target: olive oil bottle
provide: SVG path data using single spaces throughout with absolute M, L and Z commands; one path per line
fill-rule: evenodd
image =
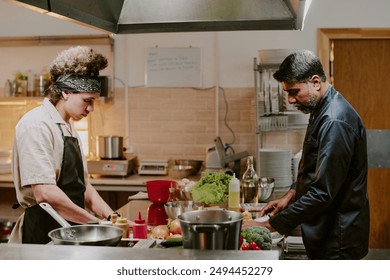
M 247 168 L 242 177 L 241 183 L 242 195 L 242 199 L 244 203 L 257 203 L 258 201 L 258 183 L 259 179 L 254 167 L 253 156 L 248 156 L 247 161 Z

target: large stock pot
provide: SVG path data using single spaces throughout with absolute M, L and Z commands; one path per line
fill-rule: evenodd
M 109 135 L 111 136 L 97 136 L 96 139 L 97 156 L 102 159 L 123 159 L 123 153 L 124 149 L 123 142 L 123 137 L 119 136 L 115 136 Z
M 203 210 L 190 211 L 183 213 L 178 217 L 181 225 L 183 238 L 183 247 L 186 249 L 198 249 L 205 250 L 209 249 L 234 250 L 238 250 L 242 223 L 243 219 L 243 215 L 240 213 L 223 209 L 207 209 Z

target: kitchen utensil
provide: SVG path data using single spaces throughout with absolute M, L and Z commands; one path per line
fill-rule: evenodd
M 240 203 L 240 205 L 241 211 L 256 212 L 260 212 L 262 208 L 267 204 L 265 203 Z
M 97 156 L 102 159 L 123 159 L 123 153 L 124 149 L 123 144 L 123 137 L 119 136 L 97 136 L 97 141 L 96 145 L 97 151 Z
M 40 203 L 39 205 L 59 223 L 62 227 L 51 231 L 47 234 L 55 245 L 81 245 L 104 246 L 117 246 L 121 240 L 123 230 L 119 228 L 114 226 L 102 225 L 77 225 L 71 226 L 64 218 L 60 216 L 58 212 L 52 208 L 50 204 L 46 203 Z
M 89 160 L 87 161 L 88 171 L 89 174 L 96 174 L 106 176 L 120 176 L 124 177 L 135 172 L 137 169 L 137 156 L 128 156 L 127 158 L 121 159 L 107 159 Z
M 141 160 L 139 166 L 138 173 L 141 175 L 167 175 L 168 171 L 168 160 Z
M 190 175 L 194 175 L 199 174 L 197 173 L 201 170 L 203 163 L 203 161 L 201 160 L 191 160 L 181 159 L 178 159 L 174 160 L 174 165 L 179 166 L 179 165 L 186 166 L 190 166 L 191 168 Z
M 189 201 L 171 201 L 173 202 L 168 202 L 164 204 L 164 208 L 169 218 L 174 219 L 175 219 L 180 215 L 183 213 L 190 211 L 197 210 L 201 210 L 204 206 L 204 204 L 199 202 Z
M 10 235 L 14 226 L 14 223 L 6 219 L 0 218 L 0 243 L 4 243 L 8 242 Z
M 262 177 L 259 179 L 258 198 L 259 202 L 263 202 L 270 198 L 274 190 L 275 183 L 275 179 L 270 177 Z
M 238 250 L 239 246 L 239 240 L 243 216 L 241 213 L 236 212 L 223 209 L 207 209 L 203 210 L 199 210 L 186 212 L 178 216 L 182 228 L 183 246 L 186 249 L 199 249 L 206 250 L 210 249 L 233 250 Z
M 179 179 L 188 178 L 193 172 L 193 167 L 189 165 L 174 165 L 169 167 L 169 171 L 168 173 L 171 178 L 175 179 Z
M 150 200 L 154 203 L 158 203 L 163 204 L 167 202 L 169 198 L 169 193 L 170 195 L 169 189 L 171 186 L 175 189 L 177 184 L 176 181 L 170 180 L 151 180 L 146 182 L 147 193 Z
M 121 159 L 104 160 L 100 159 L 96 160 L 87 160 L 88 172 L 90 174 L 96 174 L 106 176 L 120 176 L 124 177 L 135 172 L 137 164 L 137 156 L 128 156 L 127 158 Z
M 153 203 L 148 207 L 147 216 L 147 221 L 148 225 L 152 226 L 165 225 L 167 224 L 168 217 L 166 211 L 165 213 L 164 205 L 160 203 Z

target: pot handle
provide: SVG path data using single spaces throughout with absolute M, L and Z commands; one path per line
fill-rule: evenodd
M 191 228 L 194 232 L 209 233 L 213 232 L 218 231 L 222 228 L 220 225 L 192 225 Z
M 38 204 L 40 205 L 40 207 L 44 210 L 53 218 L 63 227 L 70 227 L 71 225 L 55 210 L 49 203 L 43 202 Z

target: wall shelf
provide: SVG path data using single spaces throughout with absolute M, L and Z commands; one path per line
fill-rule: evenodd
M 48 67 L 51 62 L 60 51 L 69 47 L 81 45 L 88 46 L 103 54 L 108 60 L 108 67 L 102 71 L 101 75 L 109 76 L 109 90 L 106 99 L 109 100 L 114 97 L 115 58 L 114 53 L 114 38 L 109 35 L 68 35 L 66 36 L 44 36 L 22 37 L 0 37 L 0 49 L 1 47 L 0 58 L 3 66 L 0 72 L 0 77 L 4 79 L 0 80 L 0 85 L 4 85 L 7 79 L 11 79 L 15 71 L 26 71 L 35 68 L 35 74 L 44 66 Z M 4 91 L 1 86 L 0 96 L 4 96 Z M 36 98 L 34 97 L 16 97 L 19 98 Z

